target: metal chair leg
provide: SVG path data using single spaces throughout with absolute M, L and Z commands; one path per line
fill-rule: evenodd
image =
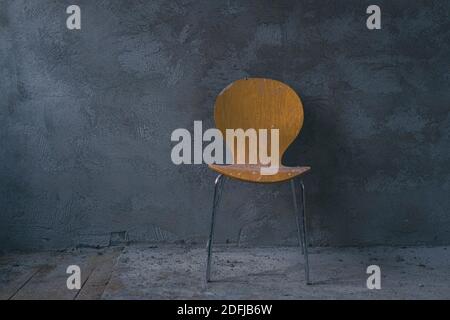
M 293 197 L 294 211 L 296 219 L 297 231 L 297 235 L 299 246 L 301 248 L 301 252 L 304 256 L 303 240 L 302 229 L 300 228 L 299 217 L 299 212 L 298 208 L 296 191 L 295 184 L 294 180 L 290 180 L 291 188 Z
M 301 190 L 302 208 L 299 220 L 297 217 L 298 229 L 298 233 L 299 237 L 302 237 L 300 243 L 302 247 L 302 252 L 304 255 L 305 263 L 304 268 L 305 266 L 305 276 L 307 285 L 311 284 L 309 274 L 309 270 L 308 247 L 308 239 L 306 223 L 306 217 L 305 188 L 302 180 L 299 182 Z M 295 183 L 293 179 L 291 182 L 294 198 L 294 205 L 296 210 L 297 216 L 299 213 L 296 198 L 296 192 Z M 301 229 L 299 223 L 298 223 L 300 219 L 301 223 Z
M 305 262 L 305 270 L 306 282 L 308 285 L 311 284 L 309 274 L 309 270 L 308 249 L 308 238 L 306 222 L 306 202 L 305 191 L 305 187 L 302 180 L 300 180 L 300 183 L 302 191 L 302 215 L 301 219 L 302 221 L 303 239 L 303 243 Z
M 214 232 L 215 220 L 215 216 L 217 208 L 219 203 L 222 190 L 223 182 L 223 175 L 221 174 L 219 175 L 218 175 L 215 181 L 215 187 L 214 192 L 212 212 L 209 239 L 207 243 L 207 254 L 206 277 L 206 282 L 210 282 L 211 261 L 211 257 L 213 240 Z

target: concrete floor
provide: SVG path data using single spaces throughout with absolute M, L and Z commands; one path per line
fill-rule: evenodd
M 44 252 L 28 254 L 9 254 L 0 256 L 0 299 L 450 299 L 450 250 L 446 247 L 415 247 L 395 248 L 385 247 L 363 248 L 313 248 L 310 256 L 311 277 L 314 285 L 305 286 L 303 260 L 297 247 L 238 248 L 234 247 L 217 247 L 213 257 L 213 281 L 206 286 L 204 279 L 205 248 L 169 245 L 137 246 L 113 247 L 102 249 L 79 249 L 60 252 Z M 80 265 L 82 276 L 82 290 L 68 290 L 66 284 L 66 267 L 73 264 Z M 381 290 L 369 290 L 366 286 L 366 268 L 370 265 L 380 265 L 382 275 Z

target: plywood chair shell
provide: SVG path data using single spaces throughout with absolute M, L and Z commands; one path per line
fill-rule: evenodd
M 256 130 L 267 129 L 270 136 L 270 129 L 279 129 L 279 164 L 287 148 L 295 139 L 301 130 L 304 119 L 303 106 L 299 97 L 292 88 L 280 81 L 262 78 L 249 78 L 235 81 L 224 89 L 218 96 L 215 103 L 214 115 L 216 126 L 226 138 L 226 129 L 241 129 L 246 130 L 252 128 Z M 210 168 L 218 172 L 240 180 L 256 182 L 275 182 L 288 180 L 309 170 L 309 167 L 300 167 L 290 168 L 281 166 L 278 174 L 272 175 L 260 176 L 257 164 L 249 164 L 249 152 L 258 152 L 258 145 L 254 151 L 250 149 L 250 145 L 246 143 L 246 155 L 245 164 L 233 165 L 210 165 Z M 237 144 L 232 151 L 235 162 L 237 164 Z M 270 139 L 267 146 L 270 151 Z M 230 145 L 229 141 L 225 142 Z

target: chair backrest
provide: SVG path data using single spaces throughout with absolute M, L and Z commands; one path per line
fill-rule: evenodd
M 246 130 L 252 128 L 257 130 L 262 129 L 267 129 L 270 138 L 270 129 L 279 129 L 279 162 L 281 165 L 281 158 L 288 147 L 295 139 L 299 133 L 302 127 L 304 118 L 303 107 L 301 100 L 294 90 L 287 85 L 279 81 L 261 78 L 249 78 L 235 81 L 226 87 L 218 96 L 215 103 L 215 108 L 214 115 L 216 126 L 222 133 L 225 140 L 226 134 L 225 129 L 241 129 Z M 246 142 L 246 163 L 248 163 L 248 156 L 249 152 L 258 152 L 258 150 L 249 150 L 249 144 Z M 236 164 L 237 144 L 234 142 L 233 156 Z M 228 140 L 226 145 L 231 146 Z M 268 149 L 270 155 L 270 143 Z

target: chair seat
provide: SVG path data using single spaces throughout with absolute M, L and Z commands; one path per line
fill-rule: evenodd
M 285 181 L 301 175 L 305 173 L 311 169 L 310 167 L 291 167 L 281 166 L 276 174 L 270 175 L 262 175 L 260 171 L 262 165 L 250 165 L 240 164 L 224 165 L 210 164 L 209 168 L 228 177 L 240 180 L 249 182 L 262 183 L 272 183 Z

